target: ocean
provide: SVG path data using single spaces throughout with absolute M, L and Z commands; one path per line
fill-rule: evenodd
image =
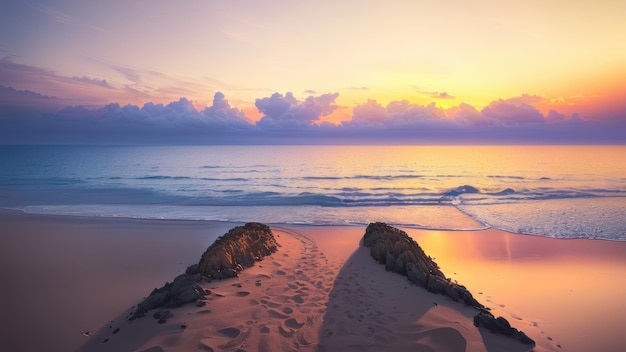
M 0 146 L 0 207 L 32 213 L 87 216 L 204 220 L 239 222 L 257 221 L 272 224 L 340 225 L 363 225 L 376 220 L 399 226 L 447 230 L 471 230 L 493 227 L 513 232 L 559 238 L 587 238 L 626 241 L 626 147 L 622 146 Z

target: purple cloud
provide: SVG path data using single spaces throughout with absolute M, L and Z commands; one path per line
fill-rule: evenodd
M 202 114 L 209 125 L 215 126 L 244 128 L 248 128 L 252 127 L 241 110 L 231 107 L 229 103 L 225 98 L 224 94 L 220 92 L 215 92 L 212 106 L 206 108 L 202 113 Z
M 338 95 L 338 93 L 315 96 L 310 95 L 303 101 L 298 101 L 290 91 L 284 95 L 275 92 L 272 96 L 259 99 L 256 99 L 255 106 L 264 116 L 257 122 L 257 126 L 263 129 L 282 128 L 305 128 L 318 125 L 314 124 L 319 121 L 320 117 L 329 115 L 338 107 L 334 103 Z
M 114 87 L 109 84 L 106 80 L 102 80 L 93 78 L 90 78 L 86 76 L 81 76 L 83 77 L 72 77 L 73 80 L 79 83 L 85 84 L 88 85 L 92 85 L 100 87 L 109 89 L 113 89 Z
M 493 121 L 495 123 L 499 123 L 505 125 L 520 125 L 532 123 L 544 123 L 545 121 L 544 117 L 537 108 L 524 102 L 518 102 L 512 98 L 508 100 L 500 100 L 492 102 L 481 111 L 482 115 Z
M 387 110 L 373 99 L 369 99 L 366 103 L 356 106 L 353 110 L 353 115 L 351 120 L 343 123 L 343 126 L 348 128 L 353 127 L 361 128 L 382 127 L 388 123 L 389 116 Z
M 486 126 L 490 125 L 492 121 L 480 112 L 474 107 L 470 105 L 465 103 L 461 103 L 457 108 L 454 113 L 453 117 L 456 122 L 464 125 L 477 126 Z
M 546 116 L 546 122 L 551 123 L 556 123 L 564 121 L 567 119 L 565 115 L 558 112 L 554 110 L 550 110 Z M 576 115 L 576 118 L 578 118 L 578 115 Z
M 0 114 L 0 139 L 6 142 L 35 143 L 127 143 L 189 144 L 226 143 L 234 136 L 245 136 L 254 126 L 247 121 L 241 111 L 231 107 L 221 92 L 217 92 L 214 97 L 213 104 L 199 113 L 190 100 L 183 98 L 165 105 L 148 102 L 142 107 L 130 104 L 123 106 L 113 103 L 97 109 L 93 109 L 83 106 L 68 106 L 55 113 L 39 114 L 26 114 L 19 116 Z
M 382 128 L 405 128 L 410 127 L 417 128 L 430 125 L 438 125 L 445 126 L 449 125 L 445 111 L 437 107 L 434 103 L 424 106 L 411 103 L 405 100 L 399 101 L 392 101 L 385 108 L 374 100 L 368 100 L 367 103 L 357 106 L 353 110 L 353 119 L 343 124 L 346 128 L 371 128 L 375 127 Z
M 240 109 L 232 106 L 221 92 L 215 93 L 212 104 L 201 111 L 197 110 L 193 101 L 183 97 L 166 105 L 149 102 L 142 106 L 110 104 L 96 108 L 81 105 L 69 106 L 63 100 L 33 91 L 0 86 L 0 142 L 5 143 L 114 143 L 167 144 L 335 143 L 626 143 L 626 125 L 623 121 L 603 123 L 583 120 L 576 113 L 569 117 L 553 110 L 545 116 L 530 103 L 540 103 L 540 97 L 525 95 L 509 99 L 494 101 L 480 111 L 466 102 L 449 109 L 440 108 L 434 103 L 422 105 L 403 100 L 390 102 L 386 107 L 371 99 L 353 108 L 352 119 L 337 126 L 320 120 L 336 111 L 338 94 L 309 95 L 305 100 L 298 100 L 292 93 L 277 93 L 256 100 L 256 106 L 263 116 L 256 124 L 251 123 Z M 104 88 L 106 81 L 85 77 L 73 77 L 72 83 Z M 34 72 L 41 77 L 42 72 L 35 68 L 19 66 L 18 72 Z M 9 58 L 0 68 L 13 64 Z

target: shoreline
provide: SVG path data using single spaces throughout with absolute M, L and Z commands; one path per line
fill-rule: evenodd
M 104 216 L 90 215 L 63 214 L 28 212 L 21 209 L 4 207 L 0 207 L 0 214 L 20 214 L 47 217 L 66 217 L 72 219 L 90 218 L 95 219 L 110 219 L 129 220 L 146 221 L 179 222 L 192 222 L 218 224 L 229 224 L 233 226 L 251 221 L 241 221 L 202 219 L 168 218 L 148 218 L 142 217 L 120 216 L 102 215 Z M 423 231 L 454 232 L 479 232 L 483 231 L 494 230 L 517 236 L 527 236 L 567 241 L 574 240 L 583 240 L 609 242 L 626 243 L 626 240 L 613 239 L 596 237 L 592 238 L 584 237 L 555 237 L 538 234 L 518 232 L 513 231 L 486 224 L 482 227 L 472 228 L 445 228 L 397 223 L 393 223 L 389 222 L 388 225 L 403 229 Z M 366 227 L 368 223 L 330 224 L 272 222 L 265 222 L 265 224 L 275 227 L 314 227 Z M 451 205 L 449 206 L 458 210 L 459 209 Z M 469 216 L 459 210 L 465 216 Z
M 89 339 L 81 334 L 87 330 L 95 331 L 125 311 L 149 293 L 151 289 L 171 280 L 189 264 L 195 262 L 210 243 L 237 223 L 201 220 L 170 220 L 33 214 L 0 210 L 0 221 L 4 229 L 1 237 L 2 275 L 8 288 L 4 302 L 16 302 L 9 307 L 7 332 L 9 346 L 30 350 L 28 343 L 44 346 L 58 346 L 72 350 Z M 538 350 L 582 351 L 589 346 L 611 351 L 611 346 L 626 344 L 626 338 L 614 331 L 626 321 L 616 318 L 624 308 L 614 299 L 626 293 L 626 286 L 615 281 L 615 276 L 626 271 L 626 243 L 607 240 L 572 239 L 568 241 L 532 235 L 516 234 L 494 229 L 475 231 L 451 231 L 429 230 L 401 227 L 422 246 L 426 253 L 434 257 L 447 276 L 466 286 L 480 302 L 489 306 L 537 341 Z M 348 260 L 358 250 L 364 227 L 348 226 L 272 224 L 273 230 L 298 232 L 311 239 L 329 261 L 335 263 L 337 276 Z M 575 317 L 589 325 L 583 331 L 574 326 L 569 330 L 559 326 Z M 568 311 L 551 312 L 557 317 L 544 316 L 551 306 L 559 305 L 559 301 L 572 305 Z M 515 280 L 526 291 L 512 292 L 510 286 Z M 584 285 L 572 286 L 575 291 L 567 291 L 581 276 L 587 280 Z M 485 272 L 496 276 L 490 287 L 484 279 Z M 509 282 L 496 275 L 514 275 Z M 29 337 L 34 331 L 39 336 L 38 341 Z M 541 293 L 542 288 L 562 291 Z M 545 281 L 535 282 L 530 274 Z M 579 276 L 572 275 L 572 270 L 579 270 Z M 590 277 L 590 272 L 596 272 L 596 277 Z M 545 280 L 551 277 L 554 285 Z M 607 329 L 606 320 L 612 323 Z M 587 284 L 594 288 L 585 290 Z

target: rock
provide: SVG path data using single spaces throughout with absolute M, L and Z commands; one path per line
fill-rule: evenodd
M 474 317 L 474 325 L 479 328 L 481 327 L 485 328 L 491 332 L 508 336 L 520 341 L 521 342 L 528 345 L 535 346 L 535 341 L 531 339 L 524 333 L 512 327 L 506 319 L 502 317 L 495 318 L 492 314 L 484 310 L 483 310 Z
M 447 291 L 448 293 L 448 288 L 450 284 L 448 280 L 444 277 L 437 276 L 433 275 L 429 275 L 428 277 L 426 289 L 430 292 L 446 295 Z
M 385 258 L 384 265 L 385 263 L 385 268 L 387 271 L 391 271 L 394 269 L 395 265 L 395 259 L 391 252 L 389 251 L 387 251 Z
M 198 264 L 193 264 L 188 267 L 185 272 L 188 275 L 193 275 L 198 274 Z
M 166 323 L 169 318 L 173 316 L 173 315 L 169 310 L 165 310 L 167 311 L 162 312 L 159 319 L 158 318 L 158 323 L 161 324 L 162 324 Z
M 363 244 L 370 249 L 371 256 L 380 263 L 385 265 L 385 270 L 405 275 L 409 281 L 434 293 L 444 295 L 455 301 L 462 302 L 479 310 L 479 314 L 474 317 L 474 324 L 478 327 L 483 327 L 492 332 L 510 336 L 526 344 L 535 346 L 535 342 L 520 331 L 511 327 L 508 321 L 501 317 L 495 318 L 483 305 L 478 302 L 464 286 L 454 283 L 443 274 L 436 263 L 428 256 L 424 252 L 418 244 L 403 231 L 381 223 L 370 223 L 367 228 L 363 238 Z M 478 190 L 470 186 L 463 186 L 456 190 L 465 193 L 472 193 Z
M 409 281 L 417 285 L 425 287 L 427 283 L 427 276 L 424 272 L 420 271 L 416 268 L 414 263 L 410 262 L 406 264 L 406 274 Z
M 226 234 L 217 239 L 205 252 L 202 256 L 199 263 L 189 266 L 184 273 L 178 276 L 170 283 L 166 283 L 163 287 L 154 289 L 149 296 L 139 304 L 129 320 L 133 320 L 143 316 L 150 310 L 160 308 L 176 308 L 189 303 L 200 302 L 211 292 L 202 288 L 198 282 L 214 279 L 218 280 L 236 277 L 244 268 L 252 266 L 255 262 L 277 250 L 277 245 L 269 226 L 257 223 L 249 223 L 244 226 L 235 227 Z M 160 323 L 164 323 L 168 317 L 154 316 Z
M 166 283 L 162 288 L 154 289 L 149 296 L 136 306 L 138 307 L 129 319 L 130 321 L 143 316 L 150 310 L 158 308 L 176 308 L 188 303 L 192 303 L 205 298 L 204 291 L 197 283 L 201 277 L 197 274 L 193 275 L 181 274 L 171 283 Z
M 382 223 L 370 223 L 367 228 L 363 240 L 363 244 L 370 249 L 370 255 L 380 263 L 386 264 L 387 259 L 393 260 L 390 266 L 395 272 L 406 273 L 407 263 L 412 263 L 419 272 L 431 274 L 444 277 L 437 265 L 431 258 L 426 255 L 418 244 L 408 236 L 405 232 Z M 398 258 L 402 258 L 399 264 L 394 263 Z
M 248 223 L 243 226 L 239 226 L 232 229 L 226 234 L 218 238 L 205 252 L 202 256 L 198 265 L 197 272 L 213 279 L 222 279 L 235 277 L 245 268 L 253 266 L 255 262 L 260 260 L 264 257 L 271 254 L 277 250 L 277 244 L 271 230 L 268 226 L 258 223 Z
M 424 252 L 418 244 L 403 231 L 381 223 L 373 223 L 368 225 L 363 240 L 363 244 L 370 249 L 370 255 L 380 263 L 385 264 L 385 269 L 399 274 L 406 275 L 409 281 L 425 288 L 431 292 L 445 295 L 456 301 L 460 301 L 480 309 L 482 305 L 476 301 L 465 287 L 450 282 L 441 271 L 436 263 L 428 256 Z
M 459 288 L 461 287 L 455 284 L 449 284 L 447 288 L 445 295 L 449 297 L 453 300 L 458 302 L 462 300 L 463 294 L 462 289 Z

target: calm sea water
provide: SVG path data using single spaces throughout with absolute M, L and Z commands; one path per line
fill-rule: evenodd
M 246 221 L 324 225 L 366 224 L 372 221 L 383 221 L 397 225 L 446 229 L 477 229 L 491 226 L 515 232 L 554 237 L 626 240 L 626 147 L 584 146 L 448 146 L 231 146 L 167 147 L 1 146 L 0 151 L 0 206 L 34 213 L 177 219 L 201 219 L 242 222 Z

